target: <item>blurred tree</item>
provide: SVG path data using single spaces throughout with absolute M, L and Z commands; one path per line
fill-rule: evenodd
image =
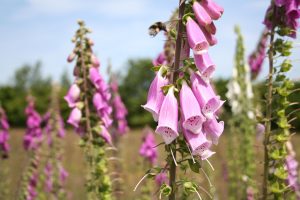
M 69 88 L 71 86 L 71 82 L 68 72 L 68 70 L 64 70 L 60 78 L 60 85 L 65 88 Z
M 154 125 L 153 122 L 152 116 L 141 107 L 141 105 L 146 103 L 147 96 L 147 92 L 152 81 L 154 77 L 155 73 L 150 71 L 153 66 L 151 59 L 138 59 L 136 60 L 129 60 L 127 64 L 128 69 L 127 73 L 122 80 L 120 84 L 120 93 L 123 100 L 127 108 L 129 113 L 128 118 L 128 122 L 131 127 L 140 127 L 146 125 L 144 124 Z

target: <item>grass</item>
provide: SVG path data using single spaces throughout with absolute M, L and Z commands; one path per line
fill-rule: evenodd
M 118 161 L 110 161 L 110 165 L 119 164 L 122 170 L 122 180 L 121 185 L 123 189 L 122 199 L 139 199 L 140 188 L 135 192 L 132 191 L 136 184 L 143 175 L 147 168 L 145 163 L 138 153 L 141 142 L 141 139 L 143 135 L 141 130 L 132 130 L 132 131 L 120 139 L 119 148 L 119 156 L 122 160 L 121 163 L 112 163 Z M 81 200 L 86 199 L 84 186 L 85 180 L 85 163 L 84 156 L 81 149 L 78 145 L 78 136 L 72 131 L 68 131 L 64 144 L 64 165 L 69 173 L 69 176 L 66 183 L 66 189 L 68 192 L 68 199 L 77 200 Z M 16 198 L 19 184 L 22 174 L 26 168 L 28 160 L 27 153 L 23 150 L 22 139 L 24 133 L 24 129 L 14 129 L 10 131 L 11 138 L 10 139 L 11 148 L 10 157 L 8 160 L 0 160 L 0 167 L 8 168 L 9 189 L 8 190 L 9 196 L 6 200 L 12 200 Z M 214 172 L 208 169 L 213 183 L 218 195 L 218 199 L 226 200 L 226 186 L 227 184 L 222 175 L 224 172 L 226 164 L 227 145 L 226 136 L 221 138 L 219 145 L 216 147 L 215 151 L 217 152 L 211 160 L 212 163 L 216 169 Z M 262 147 L 260 143 L 255 146 L 257 153 L 257 160 L 253 161 L 259 169 L 262 168 Z M 300 134 L 293 137 L 294 146 L 297 153 L 297 160 L 300 161 L 300 147 L 295 144 L 300 144 Z M 202 173 L 198 175 L 193 175 L 193 178 L 201 183 L 204 187 L 208 188 L 207 180 L 204 177 Z M 159 146 L 160 156 L 158 164 L 163 165 L 164 163 L 163 157 L 164 157 L 163 147 Z M 190 174 L 181 174 L 182 177 L 190 177 Z M 157 137 L 157 144 L 161 139 Z M 154 183 L 148 183 L 154 187 Z M 206 199 L 205 195 L 200 194 Z M 258 178 L 261 176 L 258 173 Z

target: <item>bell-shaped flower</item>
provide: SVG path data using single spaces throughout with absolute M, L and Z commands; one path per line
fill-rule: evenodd
M 97 93 L 94 94 L 93 99 L 93 104 L 97 111 L 98 111 L 106 107 L 107 107 L 107 103 L 106 102 L 103 98 L 101 94 L 97 92 Z
M 157 57 L 157 58 L 152 61 L 153 65 L 156 66 L 166 64 L 166 57 L 164 53 L 165 52 L 161 52 Z
M 206 39 L 205 36 L 197 23 L 190 17 L 187 20 L 186 27 L 188 42 L 191 49 L 193 50 L 194 54 L 201 54 L 207 52 L 208 48 L 209 48 L 209 44 Z
M 210 46 L 215 46 L 213 45 L 217 44 L 218 41 L 216 37 L 211 33 L 213 31 L 213 30 L 208 30 L 214 28 L 210 26 L 211 27 L 205 27 L 207 28 L 200 27 L 206 39 Z M 211 31 L 210 33 L 209 31 L 210 31 Z
M 216 145 L 218 144 L 218 140 L 222 133 L 223 133 L 224 127 L 224 122 L 222 121 L 218 122 L 216 118 L 211 118 L 213 119 L 206 119 L 208 120 L 204 122 L 203 126 L 203 130 L 205 133 L 207 138 L 209 138 L 212 142 L 212 143 Z
M 197 99 L 200 106 L 205 117 L 209 118 L 213 118 L 216 112 L 224 103 L 224 101 L 220 100 L 220 96 L 216 96 L 216 95 L 210 83 L 206 83 L 200 76 L 195 74 L 194 72 L 191 76 L 191 83 L 193 92 Z
M 202 115 L 200 106 L 199 105 L 196 98 L 193 93 L 191 89 L 186 82 L 187 81 L 183 81 L 182 87 L 180 91 L 180 103 L 181 111 L 183 115 L 183 121 L 182 126 L 193 133 L 196 134 L 200 133 L 201 129 L 202 129 L 202 125 L 206 118 Z
M 210 78 L 215 70 L 216 66 L 215 65 L 211 59 L 208 53 L 203 53 L 205 54 L 198 55 L 194 55 L 194 59 L 196 67 L 197 67 L 200 72 L 202 79 L 206 82 L 208 82 Z
M 159 115 L 158 125 L 155 132 L 162 136 L 166 144 L 169 144 L 179 136 L 177 129 L 178 129 L 178 105 L 177 100 L 174 94 L 174 86 L 171 86 L 169 89 L 167 94 L 163 101 Z
M 101 130 L 100 135 L 105 141 L 106 142 L 111 145 L 112 145 L 112 138 L 110 134 L 105 126 L 101 125 L 100 128 L 101 126 Z
M 168 182 L 168 177 L 166 173 L 165 172 L 161 172 L 155 176 L 155 181 L 156 183 L 159 187 L 163 184 Z
M 204 151 L 200 156 L 202 160 L 206 160 L 210 157 L 216 153 L 214 152 L 209 149 L 208 149 Z
M 61 183 L 65 182 L 66 179 L 69 175 L 67 171 L 62 167 L 64 166 L 59 166 L 59 179 Z
M 197 155 L 201 157 L 203 156 L 204 152 L 206 152 L 211 146 L 211 142 L 208 140 L 207 139 L 202 131 L 201 131 L 197 134 L 195 134 L 186 129 L 183 129 L 183 133 L 185 138 L 189 145 L 191 149 L 191 151 L 193 155 Z
M 155 143 L 155 138 L 151 130 L 145 130 L 147 131 L 147 135 L 144 137 L 143 138 L 143 142 L 139 150 L 139 154 L 143 157 L 147 159 L 152 165 L 157 161 L 158 153 L 156 148 L 154 148 L 156 144 Z
M 168 84 L 168 80 L 162 76 L 162 73 L 164 69 L 164 67 L 161 67 L 159 71 L 157 73 L 155 77 L 150 86 L 147 99 L 147 103 L 144 105 L 142 105 L 143 108 L 148 111 L 152 114 L 154 120 L 157 121 L 161 107 L 164 97 L 163 90 L 162 92 L 162 87 Z
M 203 7 L 207 12 L 213 20 L 215 20 L 219 19 L 222 15 L 224 11 L 224 9 L 213 1 L 214 0 L 203 0 L 200 2 Z
M 67 58 L 67 62 L 71 63 L 74 59 L 75 59 L 76 55 L 73 51 Z
M 76 128 L 80 127 L 79 126 L 80 121 L 82 116 L 82 113 L 80 109 L 76 107 L 71 111 L 71 112 L 69 117 L 67 121 L 68 123 L 72 125 Z
M 89 71 L 89 78 L 94 85 L 97 89 L 101 88 L 103 83 L 103 80 L 96 67 L 91 67 Z
M 92 66 L 97 68 L 100 67 L 100 63 L 97 57 L 93 54 L 92 54 L 91 58 Z
M 77 99 L 78 100 L 80 96 L 80 89 L 77 84 L 72 84 L 72 85 L 69 90 L 67 94 L 64 98 L 67 102 L 69 107 L 71 108 L 75 107 Z
M 204 27 L 212 23 L 212 19 L 211 18 L 207 12 L 201 5 L 199 2 L 195 1 L 194 2 L 192 7 L 196 18 L 199 25 L 204 26 Z
M 216 27 L 213 22 L 209 24 L 204 27 L 207 33 L 213 35 L 215 35 L 217 30 Z M 206 34 L 204 33 L 205 37 L 206 36 L 206 38 L 207 38 Z M 203 33 L 204 31 L 203 32 L 203 27 L 202 29 Z M 213 46 L 212 44 L 211 46 Z

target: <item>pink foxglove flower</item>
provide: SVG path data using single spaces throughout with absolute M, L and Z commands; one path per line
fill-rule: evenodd
M 25 149 L 28 150 L 33 150 L 37 148 L 40 144 L 43 136 L 42 137 L 42 133 L 41 126 L 42 120 L 40 116 L 35 110 L 35 106 L 34 101 L 32 98 L 28 98 L 28 105 L 25 110 L 25 113 L 27 117 L 27 127 L 26 132 L 23 139 L 23 144 Z
M 187 20 L 186 27 L 188 42 L 191 49 L 193 50 L 194 54 L 201 54 L 207 52 L 208 48 L 209 48 L 209 44 L 206 39 L 205 36 L 199 26 L 193 19 L 189 17 Z
M 206 39 L 210 46 L 213 46 L 217 44 L 217 42 L 218 42 L 216 37 L 212 34 L 213 30 L 208 30 L 209 27 L 203 28 L 204 27 L 200 27 Z M 212 27 L 214 26 L 210 26 L 210 29 L 214 28 Z
M 211 77 L 216 68 L 215 65 L 211 59 L 208 53 L 206 53 L 199 55 L 195 55 L 194 58 L 195 64 L 198 69 L 199 69 L 202 79 L 206 82 L 208 82 L 210 77 Z
M 77 84 L 72 84 L 72 85 L 69 90 L 67 94 L 64 98 L 67 102 L 69 107 L 71 108 L 75 107 L 77 99 L 78 100 L 80 96 L 80 89 Z
M 143 157 L 147 159 L 152 165 L 156 163 L 158 155 L 157 149 L 155 147 L 156 143 L 155 142 L 155 138 L 153 132 L 149 129 L 147 129 L 146 132 L 146 136 L 143 137 L 143 142 L 139 150 L 139 154 Z
M 164 53 L 165 52 L 161 52 L 157 57 L 156 59 L 152 61 L 153 65 L 156 66 L 162 65 L 166 64 L 166 57 Z
M 67 62 L 71 63 L 74 59 L 75 59 L 76 55 L 73 51 L 67 58 Z
M 76 107 L 71 111 L 71 113 L 67 121 L 70 124 L 76 128 L 80 127 L 79 126 L 80 121 L 82 116 L 82 113 L 80 109 Z
M 177 100 L 174 94 L 174 88 L 172 85 L 169 89 L 167 94 L 163 101 L 159 115 L 158 125 L 155 132 L 162 136 L 166 144 L 169 144 L 179 136 L 177 129 L 178 127 L 178 105 Z
M 217 110 L 223 105 L 224 101 L 220 100 L 220 96 L 216 96 L 216 95 L 212 87 L 209 83 L 204 82 L 202 78 L 198 75 L 194 74 L 192 74 L 191 79 L 191 83 L 193 92 L 196 97 L 204 115 L 208 118 L 213 118 Z
M 196 18 L 198 23 L 200 24 L 198 25 L 204 26 L 204 27 L 212 23 L 212 19 L 211 18 L 207 12 L 201 5 L 199 2 L 195 1 L 194 2 L 192 7 Z
M 100 63 L 97 57 L 93 54 L 91 57 L 91 60 L 93 67 L 100 67 Z
M 213 20 L 215 20 L 219 19 L 222 15 L 224 11 L 224 9 L 213 1 L 211 0 L 204 0 L 200 2 L 203 7 L 207 12 Z
M 180 92 L 180 105 L 183 116 L 183 120 L 182 127 L 190 131 L 195 134 L 197 134 L 201 132 L 203 122 L 205 121 L 205 117 L 202 115 L 200 106 L 199 105 L 196 98 L 193 93 L 191 89 L 187 84 L 184 80 Z
M 104 99 L 101 94 L 97 92 L 97 93 L 94 94 L 93 99 L 93 104 L 97 111 L 102 110 L 100 109 L 104 109 L 108 106 L 106 101 Z
M 151 113 L 155 121 L 157 121 L 163 100 L 164 100 L 164 95 L 162 89 L 163 86 L 167 85 L 168 81 L 167 79 L 162 76 L 162 75 L 164 68 L 165 67 L 161 67 L 159 71 L 157 72 L 156 76 L 152 82 L 150 86 L 147 99 L 147 103 L 144 105 L 142 105 L 142 107 Z
M 112 145 L 112 139 L 111 134 L 110 134 L 105 126 L 102 125 L 100 126 L 101 130 L 100 135 L 105 141 L 106 142 L 111 145 Z
M 10 148 L 9 143 L 8 145 L 9 135 L 8 129 L 9 131 L 9 125 L 6 114 L 5 113 L 4 109 L 0 107 L 0 153 L 1 153 L 3 158 L 7 158 L 8 156 L 8 152 Z
M 168 181 L 168 177 L 166 173 L 165 172 L 161 172 L 155 176 L 155 180 L 156 184 L 160 187 L 161 185 L 165 183 L 165 185 Z
M 193 155 L 197 155 L 201 157 L 202 159 L 203 155 L 206 159 L 207 158 L 207 154 L 206 156 L 207 151 L 211 146 L 212 143 L 208 140 L 207 139 L 202 131 L 197 134 L 195 134 L 185 129 L 183 131 L 184 136 L 190 147 Z
M 218 144 L 218 140 L 222 133 L 223 133 L 224 129 L 224 122 L 222 121 L 218 122 L 216 118 L 211 118 L 213 119 L 206 119 L 208 120 L 204 122 L 203 126 L 203 130 L 205 133 L 207 138 L 211 139 L 212 143 L 214 144 Z

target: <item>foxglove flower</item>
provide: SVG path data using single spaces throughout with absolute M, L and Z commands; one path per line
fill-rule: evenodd
M 69 107 L 71 108 L 75 107 L 77 99 L 78 100 L 80 96 L 80 89 L 77 84 L 72 84 L 72 85 L 69 90 L 67 94 L 64 98 L 67 102 Z
M 216 68 L 215 65 L 211 59 L 208 53 L 206 53 L 199 55 L 195 55 L 194 58 L 195 64 L 198 69 L 199 69 L 200 73 L 200 74 L 202 78 L 205 82 L 208 82 L 210 77 L 211 77 Z
M 139 153 L 142 157 L 146 158 L 152 165 L 155 163 L 156 163 L 158 155 L 157 149 L 155 147 L 155 140 L 154 135 L 150 129 L 147 129 L 146 132 L 146 136 L 143 137 L 143 142 L 140 148 Z
M 200 2 L 203 7 L 207 12 L 213 20 L 215 20 L 219 19 L 222 15 L 224 11 L 224 9 L 213 1 L 211 0 L 204 0 Z
M 208 118 L 213 118 L 216 112 L 224 103 L 224 101 L 220 100 L 220 96 L 216 96 L 216 95 L 210 83 L 205 83 L 201 77 L 202 76 L 196 75 L 194 72 L 191 77 L 191 83 L 193 92 L 196 97 L 204 115 Z
M 6 114 L 5 113 L 4 109 L 0 107 L 0 153 L 1 153 L 3 158 L 6 158 L 8 156 L 8 152 L 10 148 L 10 147 L 8 143 L 9 138 L 9 134 L 8 129 L 9 131 L 9 125 Z
M 251 71 L 252 80 L 253 79 L 255 79 L 261 71 L 264 59 L 265 59 L 266 55 L 266 50 L 267 44 L 268 34 L 267 30 L 265 30 L 262 35 L 256 49 L 249 57 L 248 61 Z
M 200 106 L 199 105 L 196 98 L 193 93 L 191 89 L 187 84 L 184 80 L 180 92 L 180 105 L 183 116 L 183 120 L 182 127 L 190 131 L 195 134 L 197 134 L 201 132 L 203 122 L 207 119 L 202 115 Z
M 165 67 L 161 67 L 159 71 L 157 73 L 155 77 L 150 86 L 147 99 L 147 103 L 144 105 L 141 106 L 152 114 L 154 120 L 157 121 L 163 100 L 164 100 L 164 95 L 162 89 L 163 86 L 167 85 L 168 81 L 167 79 L 162 76 L 162 75 L 164 68 Z
M 91 57 L 91 60 L 93 67 L 97 67 L 95 68 L 100 67 L 100 63 L 97 57 L 93 54 Z
M 110 134 L 105 126 L 102 125 L 100 126 L 101 130 L 100 135 L 105 141 L 106 142 L 111 145 L 112 145 L 112 139 Z
M 166 173 L 165 172 L 161 172 L 155 176 L 155 180 L 156 184 L 160 187 L 161 185 L 165 183 L 165 185 L 168 181 L 168 178 Z
M 196 18 L 198 23 L 200 24 L 198 25 L 204 26 L 204 27 L 212 23 L 212 19 L 211 18 L 207 12 L 202 6 L 199 2 L 195 1 L 194 2 L 192 7 Z
M 183 129 L 183 132 L 184 136 L 190 147 L 193 155 L 197 155 L 201 157 L 202 159 L 206 159 L 212 155 L 213 153 L 208 155 L 207 153 L 209 153 L 208 151 L 211 146 L 212 143 L 208 140 L 207 139 L 202 131 L 197 134 L 195 134 L 189 131 L 190 130 Z
M 189 17 L 187 20 L 186 27 L 188 42 L 191 49 L 193 50 L 194 54 L 201 54 L 207 52 L 209 45 L 202 31 L 198 25 L 193 19 Z
M 169 89 L 167 94 L 163 101 L 159 115 L 158 125 L 155 132 L 162 136 L 166 144 L 169 144 L 179 136 L 177 129 L 178 127 L 178 105 L 177 100 L 174 94 L 174 86 L 171 86 Z
M 25 110 L 25 114 L 27 115 L 27 127 L 26 132 L 23 139 L 23 144 L 25 149 L 28 150 L 36 149 L 40 144 L 43 136 L 42 137 L 42 133 L 41 126 L 42 120 L 39 114 L 36 112 L 34 106 L 35 108 L 34 102 L 32 98 L 29 98 L 28 101 L 28 105 Z
M 71 113 L 67 121 L 70 124 L 76 128 L 80 127 L 79 126 L 80 121 L 82 116 L 82 113 L 80 109 L 75 107 L 71 112 Z
M 218 122 L 216 118 L 211 118 L 213 119 L 206 119 L 208 120 L 204 122 L 203 127 L 203 131 L 205 132 L 206 136 L 207 137 L 211 139 L 212 143 L 217 145 L 218 144 L 218 140 L 221 134 L 223 133 L 224 129 L 224 122 L 222 121 Z
M 162 65 L 166 64 L 166 58 L 164 52 L 161 52 L 157 57 L 156 59 L 152 61 L 153 65 L 156 66 Z

